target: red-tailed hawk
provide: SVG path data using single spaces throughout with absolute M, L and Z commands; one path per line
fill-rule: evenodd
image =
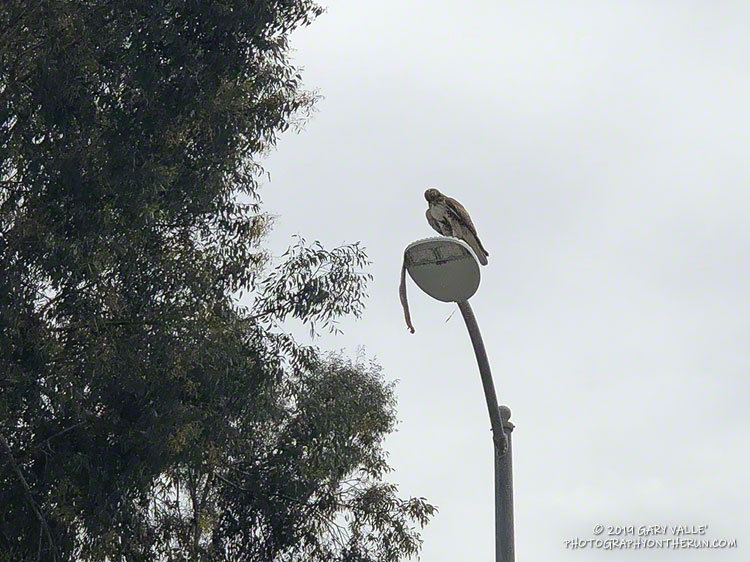
M 442 235 L 458 238 L 466 242 L 474 251 L 481 265 L 487 265 L 489 254 L 483 246 L 477 234 L 476 229 L 466 209 L 456 200 L 443 194 L 435 188 L 425 190 L 425 198 L 428 202 L 428 209 L 426 213 L 427 220 L 431 227 Z

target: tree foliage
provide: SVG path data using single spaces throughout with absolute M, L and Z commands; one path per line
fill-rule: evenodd
M 8 0 L 0 6 L 0 457 L 0 560 L 289 560 L 392 561 L 418 552 L 418 531 L 435 509 L 421 498 L 401 499 L 383 476 L 389 471 L 381 441 L 395 427 L 393 390 L 373 363 L 348 360 L 296 342 L 280 325 L 288 318 L 335 331 L 338 317 L 361 313 L 366 292 L 366 255 L 357 244 L 330 249 L 298 240 L 280 260 L 272 260 L 261 244 L 271 221 L 261 212 L 258 192 L 259 160 L 284 130 L 298 125 L 316 101 L 289 60 L 288 34 L 319 16 L 321 9 L 309 0 L 138 1 L 96 0 Z M 237 292 L 249 295 L 250 306 L 238 305 Z

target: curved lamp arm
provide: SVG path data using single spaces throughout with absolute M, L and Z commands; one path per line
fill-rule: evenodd
M 508 451 L 507 437 L 504 431 L 489 362 L 476 318 L 468 301 L 457 302 L 467 327 L 475 353 L 483 386 L 488 409 L 496 452 L 499 457 L 503 457 Z

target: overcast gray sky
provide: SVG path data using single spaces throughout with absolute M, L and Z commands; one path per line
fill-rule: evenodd
M 322 348 L 346 348 L 351 355 L 361 343 L 398 383 L 400 429 L 387 442 L 401 494 L 425 496 L 441 509 L 424 533 L 423 561 L 493 560 L 492 453 L 488 419 L 477 368 L 465 327 L 454 305 L 432 301 L 411 283 L 408 290 L 416 334 L 406 332 L 397 292 L 402 253 L 408 242 L 434 234 L 425 221 L 423 191 L 433 185 L 465 204 L 491 257 L 473 304 L 485 338 L 500 399 L 513 410 L 517 560 L 744 561 L 750 559 L 749 390 L 750 350 L 750 191 L 750 33 L 750 2 L 713 0 L 543 1 L 327 1 L 328 12 L 293 39 L 306 84 L 326 97 L 301 135 L 286 134 L 266 163 L 272 179 L 263 190 L 266 210 L 279 216 L 269 242 L 279 254 L 297 233 L 330 246 L 361 240 L 374 263 L 368 308 L 363 320 L 343 322 L 344 336 L 320 338 Z M 627 550 L 616 552 L 565 549 L 565 539 L 592 538 L 594 525 L 708 525 L 707 539 L 738 539 L 736 550 Z

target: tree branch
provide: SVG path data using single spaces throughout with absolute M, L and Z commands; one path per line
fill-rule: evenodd
M 9 457 L 11 466 L 18 477 L 24 489 L 31 508 L 40 522 L 41 527 L 44 531 L 49 543 L 53 558 L 56 561 L 56 552 L 49 528 L 46 520 L 34 500 L 29 486 L 19 467 L 16 462 L 8 443 L 4 436 L 0 435 L 0 443 Z

